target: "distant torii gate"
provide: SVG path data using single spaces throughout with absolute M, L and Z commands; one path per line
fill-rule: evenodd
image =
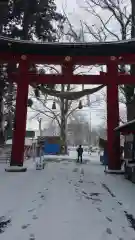
M 59 84 L 105 84 L 107 87 L 107 105 L 108 147 L 109 166 L 107 167 L 111 170 L 119 170 L 121 166 L 120 161 L 120 135 L 113 130 L 119 125 L 119 114 L 118 91 L 118 84 L 130 84 L 135 83 L 135 77 L 128 75 L 119 75 L 118 70 L 118 65 L 129 64 L 135 63 L 135 41 L 102 43 L 83 43 L 79 44 L 57 43 L 36 43 L 25 41 L 18 41 L 11 39 L 0 37 L 0 63 L 19 63 L 19 72 L 12 74 L 12 78 L 17 84 L 16 111 L 15 124 L 11 160 L 10 166 L 22 166 L 24 158 L 24 144 L 26 125 L 28 91 L 28 88 L 30 83 L 34 82 L 48 84 L 54 83 Z M 50 75 L 37 75 L 30 73 L 29 69 L 31 64 L 48 64 L 61 65 L 62 69 L 62 73 L 59 75 L 48 74 Z M 73 70 L 75 65 L 98 65 L 107 65 L 107 70 L 106 74 L 102 73 L 99 75 L 74 75 Z

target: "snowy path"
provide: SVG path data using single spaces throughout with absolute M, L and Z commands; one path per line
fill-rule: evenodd
M 103 172 L 103 166 L 100 166 L 99 163 L 93 161 L 88 164 L 77 165 L 77 164 L 66 161 L 59 163 L 52 162 L 47 164 L 44 170 L 40 171 L 36 171 L 30 163 L 29 170 L 25 173 L 5 173 L 1 165 L 0 168 L 0 239 L 5 240 L 44 240 L 42 239 L 51 240 L 107 240 L 135 240 L 135 220 L 132 219 L 132 228 L 130 222 L 131 218 L 130 214 L 135 215 L 135 185 L 132 184 L 124 179 L 123 176 L 119 176 L 105 175 Z M 5 222 L 7 219 L 7 229 L 3 223 L 2 216 L 5 216 Z M 9 217 L 10 215 L 11 223 Z

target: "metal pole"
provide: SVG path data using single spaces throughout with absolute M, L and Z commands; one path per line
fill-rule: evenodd
M 90 108 L 89 117 L 89 124 L 90 132 L 90 136 L 89 140 L 90 142 L 90 146 L 92 144 L 92 140 L 91 135 L 92 131 L 91 120 L 91 110 Z
M 39 122 L 39 130 L 40 138 L 42 135 L 42 129 L 41 122 L 42 124 L 42 119 L 40 117 Z
M 91 144 L 92 142 L 91 139 L 92 141 L 91 136 L 91 131 L 92 133 L 91 124 L 91 102 L 90 95 L 88 96 L 88 100 L 89 114 L 89 146 L 91 150 Z M 91 155 L 91 152 L 90 153 Z
M 35 162 L 35 157 L 36 159 L 35 153 L 36 155 L 35 146 L 34 138 L 32 138 L 32 152 L 33 158 L 33 162 Z
M 39 128 L 40 140 L 41 140 L 42 133 L 42 129 L 41 125 L 42 119 L 40 118 L 38 122 L 39 122 Z M 41 142 L 40 144 L 40 150 L 39 148 L 40 153 L 39 151 L 40 157 L 40 165 L 42 163 L 41 154 Z
M 82 84 L 82 92 L 84 89 L 84 84 Z

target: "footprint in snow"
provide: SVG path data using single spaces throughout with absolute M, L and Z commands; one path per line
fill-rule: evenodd
M 90 196 L 94 197 L 93 196 L 99 197 L 98 196 L 102 194 L 100 193 L 95 193 L 97 192 L 93 193 L 90 193 Z
M 36 209 L 34 207 L 33 209 L 29 209 L 28 212 L 32 212 Z
M 86 195 L 87 195 L 87 191 L 86 193 L 83 189 L 82 193 Z
M 84 181 L 85 183 L 89 183 L 95 185 L 96 185 L 96 183 L 92 181 Z
M 73 171 L 74 172 L 78 172 L 78 168 L 74 168 Z
M 34 234 L 30 234 L 29 239 L 30 240 L 35 240 L 36 239 Z
M 106 229 L 107 234 L 111 235 L 112 234 L 112 230 L 109 228 Z
M 30 225 L 31 224 L 24 224 L 24 226 L 23 224 L 21 228 L 23 229 L 27 229 Z
M 110 222 L 112 222 L 112 219 L 108 217 L 105 218 Z
M 74 186 L 76 187 L 80 187 L 80 184 L 75 183 Z
M 43 194 L 39 197 L 43 200 L 45 200 L 45 196 Z
M 32 219 L 35 220 L 37 220 L 39 218 L 35 215 L 33 215 Z
M 79 183 L 83 183 L 83 180 L 81 179 L 80 178 Z
M 80 172 L 80 174 L 84 175 L 84 169 L 82 168 Z
M 117 203 L 122 206 L 123 205 L 121 201 L 120 203 L 119 200 Z
M 122 229 L 125 234 L 126 232 L 126 230 L 124 226 L 123 225 Z
M 100 208 L 98 208 L 96 209 L 100 212 L 102 212 Z
M 80 190 L 76 187 L 75 190 L 77 192 Z
M 37 205 L 39 206 L 40 209 L 43 205 L 44 204 L 42 204 Z

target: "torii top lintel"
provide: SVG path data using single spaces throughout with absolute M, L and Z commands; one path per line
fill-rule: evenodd
M 107 62 L 110 56 L 115 56 L 117 60 L 126 62 L 130 61 L 130 63 L 135 61 L 135 39 L 124 41 L 105 42 L 75 43 L 57 43 L 59 42 L 51 43 L 45 43 L 30 41 L 22 41 L 0 36 L 0 60 L 2 59 L 3 55 L 4 54 L 8 54 L 9 58 L 12 55 L 17 58 L 17 56 L 23 55 L 27 55 L 35 60 L 37 58 L 34 56 L 38 56 L 37 59 L 40 57 L 42 59 L 48 57 L 57 57 L 57 62 L 59 57 L 61 63 L 61 59 L 66 56 L 69 56 L 76 59 L 74 62 L 78 63 L 80 60 L 77 61 L 77 59 L 82 59 L 82 64 L 86 61 L 86 64 L 89 59 L 90 64 L 93 58 L 93 64 L 100 63 L 102 64 Z M 84 57 L 85 61 L 83 61 Z

